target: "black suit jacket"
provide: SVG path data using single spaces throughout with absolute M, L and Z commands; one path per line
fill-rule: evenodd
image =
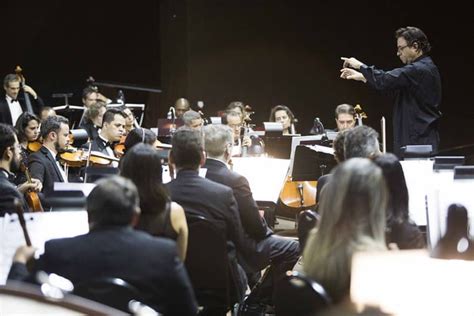
M 25 201 L 23 195 L 19 192 L 14 184 L 10 182 L 10 181 L 1 168 L 0 171 L 0 216 L 2 216 L 6 213 L 15 213 L 15 207 L 13 203 L 14 198 L 18 198 L 23 204 L 25 210 L 27 210 Z
M 272 233 L 260 215 L 258 207 L 252 195 L 248 181 L 245 177 L 228 169 L 224 162 L 214 159 L 207 159 L 204 168 L 207 168 L 206 178 L 229 187 L 233 190 L 233 193 L 237 203 L 241 221 L 245 232 L 253 239 L 257 241 L 264 239 L 267 235 Z
M 4 123 L 7 124 L 12 125 L 11 113 L 6 99 L 6 95 L 4 97 L 0 99 L 0 123 Z M 35 114 L 39 114 L 44 104 L 42 100 L 39 96 L 36 100 L 32 97 L 30 96 L 31 103 Z M 24 98 L 22 98 L 22 93 L 21 91 L 18 97 L 18 101 L 24 113 L 27 110 Z
M 180 204 L 184 209 L 187 214 L 198 215 L 202 216 L 222 222 L 225 227 L 227 234 L 227 240 L 233 243 L 240 254 L 247 256 L 252 256 L 255 248 L 255 243 L 245 236 L 238 211 L 237 204 L 232 191 L 229 187 L 199 176 L 197 171 L 193 170 L 180 170 L 177 175 L 176 179 L 167 184 L 172 200 Z
M 103 277 L 117 277 L 127 281 L 139 289 L 144 296 L 145 302 L 165 315 L 195 315 L 198 311 L 192 287 L 183 264 L 178 258 L 175 242 L 167 239 L 153 237 L 146 233 L 134 230 L 128 226 L 111 226 L 93 230 L 87 234 L 70 238 L 57 239 L 46 242 L 44 254 L 37 260 L 33 272 L 41 270 L 51 273 L 56 273 L 76 283 Z M 29 275 L 24 264 L 14 263 L 8 276 L 8 280 L 29 280 L 35 274 Z
M 33 153 L 29 156 L 29 160 L 28 164 L 30 173 L 32 178 L 36 178 L 42 182 L 43 186 L 42 192 L 47 195 L 54 191 L 54 182 L 64 182 L 60 172 L 59 168 L 56 163 L 56 160 L 49 151 L 48 149 L 43 146 L 38 152 Z
M 110 156 L 110 155 L 107 150 L 107 145 L 105 141 L 101 138 L 98 135 L 96 138 L 92 140 L 91 151 L 96 151 L 108 156 Z M 89 143 L 87 143 L 83 145 L 82 148 L 87 149 L 88 149 Z

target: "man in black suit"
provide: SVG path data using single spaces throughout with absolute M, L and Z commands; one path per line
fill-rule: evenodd
M 233 133 L 230 127 L 223 125 L 208 125 L 203 128 L 205 145 L 207 156 L 206 162 L 203 167 L 207 169 L 206 178 L 225 185 L 231 188 L 238 205 L 239 214 L 242 222 L 243 228 L 247 235 L 257 243 L 257 252 L 260 259 L 264 259 L 264 265 L 259 266 L 260 262 L 245 262 L 250 265 L 246 267 L 247 272 L 259 271 L 271 262 L 276 277 L 281 277 L 288 270 L 292 268 L 298 259 L 300 254 L 298 241 L 273 235 L 273 231 L 269 228 L 264 219 L 260 216 L 257 204 L 253 198 L 251 190 L 247 179 L 243 176 L 230 170 L 227 164 L 231 158 L 233 142 Z
M 64 151 L 64 150 L 69 143 L 69 129 L 68 120 L 61 116 L 53 116 L 47 118 L 41 125 L 40 134 L 43 140 L 43 145 L 39 151 L 34 153 L 29 156 L 29 167 L 31 176 L 39 180 L 42 184 L 43 188 L 42 192 L 47 195 L 54 191 L 54 182 L 68 182 L 67 178 L 63 168 L 56 159 L 58 154 Z
M 32 183 L 24 183 L 18 186 L 18 189 L 12 182 L 15 177 L 14 173 L 19 170 L 21 158 L 21 150 L 15 133 L 12 127 L 8 125 L 0 123 L 0 216 L 2 216 L 6 213 L 11 213 L 15 211 L 15 208 L 13 202 L 15 198 L 19 199 L 23 204 L 24 209 L 26 209 L 26 204 L 23 195 L 27 190 L 33 190 L 37 191 L 41 190 L 41 183 L 36 179 L 32 179 Z
M 154 237 L 144 232 L 135 230 L 131 227 L 137 223 L 140 212 L 138 192 L 135 186 L 130 180 L 118 176 L 100 180 L 87 199 L 87 207 L 90 230 L 88 234 L 67 238 L 46 241 L 44 254 L 35 262 L 32 273 L 28 274 L 25 263 L 34 255 L 34 248 L 25 246 L 18 248 L 7 280 L 33 280 L 35 273 L 39 271 L 58 274 L 70 280 L 75 284 L 104 277 L 114 277 L 123 279 L 139 289 L 145 302 L 165 315 L 194 315 L 198 312 L 193 290 L 182 262 L 178 258 L 175 241 Z
M 172 200 L 180 204 L 184 209 L 187 214 L 204 216 L 206 218 L 216 220 L 222 222 L 225 226 L 228 241 L 232 249 L 228 252 L 231 257 L 234 253 L 234 249 L 245 257 L 253 255 L 253 249 L 256 247 L 248 244 L 252 241 L 245 237 L 239 215 L 237 205 L 232 190 L 228 187 L 199 176 L 198 172 L 199 168 L 205 161 L 205 155 L 202 140 L 202 134 L 198 131 L 183 127 L 177 130 L 172 139 L 172 148 L 170 152 L 169 161 L 177 172 L 176 178 L 167 184 Z M 238 271 L 240 285 L 238 290 L 242 296 L 247 285 L 245 274 L 240 267 L 236 265 L 235 256 L 230 258 L 231 266 Z
M 102 127 L 99 134 L 97 138 L 92 141 L 91 150 L 93 151 L 100 152 L 101 154 L 115 158 L 117 158 L 112 147 L 113 143 L 119 142 L 122 136 L 125 132 L 125 124 L 126 114 L 119 109 L 111 108 L 106 111 L 103 116 L 102 123 Z M 117 167 L 118 163 L 113 161 L 112 166 Z M 82 147 L 86 148 L 89 144 L 86 144 Z
M 11 125 L 15 125 L 16 121 L 21 114 L 27 110 L 25 97 L 19 98 L 20 86 L 20 81 L 15 74 L 7 74 L 4 79 L 4 89 L 6 94 L 5 97 L 0 99 L 0 123 L 3 123 Z M 29 98 L 34 111 L 37 115 L 44 105 L 42 100 L 30 86 L 24 85 L 23 88 L 25 92 L 33 97 Z

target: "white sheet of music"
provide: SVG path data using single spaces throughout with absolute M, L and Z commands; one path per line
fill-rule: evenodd
M 255 201 L 264 201 L 277 202 L 287 174 L 290 162 L 288 159 L 280 159 L 261 157 L 253 157 L 237 158 L 232 158 L 234 171 L 246 177 L 249 183 Z
M 46 241 L 58 238 L 71 237 L 87 233 L 89 231 L 87 211 L 73 211 L 69 212 L 64 212 L 26 213 L 25 214 L 25 221 L 33 247 L 37 247 L 40 254 L 44 252 L 44 245 Z M 0 219 L 0 285 L 4 285 L 11 265 L 13 256 L 17 248 L 22 245 L 25 245 L 25 241 L 21 227 L 16 214 L 6 215 Z

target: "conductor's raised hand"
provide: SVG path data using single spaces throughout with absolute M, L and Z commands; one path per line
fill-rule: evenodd
M 340 70 L 341 72 L 340 78 L 344 79 L 360 81 L 365 82 L 367 81 L 363 75 L 363 74 L 353 69 L 349 68 L 344 68 Z
M 352 57 L 349 58 L 345 57 L 341 57 L 341 61 L 342 59 L 344 61 L 343 66 L 343 68 L 347 68 L 348 67 L 353 68 L 358 70 L 363 63 L 356 59 Z

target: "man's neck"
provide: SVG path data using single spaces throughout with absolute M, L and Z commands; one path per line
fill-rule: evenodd
M 102 130 L 99 135 L 101 138 L 107 142 L 110 142 L 110 139 L 107 134 L 102 131 L 104 130 Z
M 58 153 L 55 147 L 54 143 L 50 142 L 43 142 L 43 146 L 45 147 L 55 154 L 57 154 Z
M 11 173 L 10 168 L 10 162 L 9 162 L 5 160 L 1 160 L 0 163 L 0 169 L 2 169 L 8 172 L 9 173 Z

